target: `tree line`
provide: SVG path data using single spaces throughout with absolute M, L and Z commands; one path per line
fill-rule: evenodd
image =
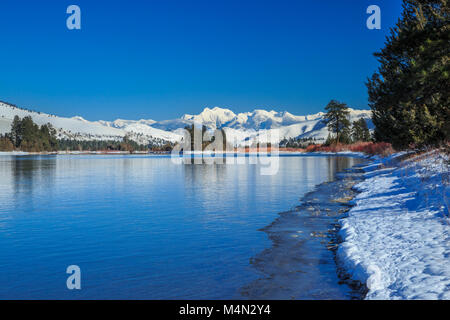
M 58 140 L 59 151 L 124 151 L 128 152 L 143 151 L 149 151 L 149 146 L 140 144 L 132 140 L 125 136 L 121 141 L 113 140 L 85 140 L 87 141 L 80 140 L 62 139 Z
M 315 145 L 321 143 L 322 143 L 326 140 L 322 138 L 318 138 L 312 137 L 314 138 L 284 138 L 280 141 L 279 146 L 279 147 L 284 148 L 300 148 L 304 149 L 308 147 L 310 145 Z
M 51 124 L 47 124 L 40 126 L 34 123 L 30 115 L 21 119 L 17 116 L 15 116 L 12 123 L 10 133 L 0 136 L 0 150 L 5 151 L 22 150 L 20 151 L 36 152 L 47 151 L 49 152 L 58 150 L 58 141 L 56 137 L 56 131 Z
M 331 134 L 330 133 L 324 145 L 337 144 L 347 144 L 359 142 L 367 142 L 372 140 L 372 136 L 370 132 L 365 119 L 361 118 L 351 123 L 349 119 L 349 113 L 348 106 L 344 103 L 332 99 L 325 108 L 327 112 L 324 120 Z

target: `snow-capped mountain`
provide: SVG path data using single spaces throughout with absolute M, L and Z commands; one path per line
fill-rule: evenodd
M 185 114 L 180 119 L 168 120 L 153 123 L 151 126 L 159 129 L 171 131 L 178 129 L 177 132 L 181 134 L 180 129 L 193 124 L 204 125 L 211 129 L 224 129 L 228 140 L 233 142 L 237 145 L 246 144 L 247 141 L 260 137 L 273 143 L 277 143 L 286 138 L 309 138 L 317 140 L 319 143 L 327 138 L 329 133 L 326 125 L 324 122 L 325 113 L 321 112 L 311 115 L 301 116 L 297 116 L 287 112 L 268 111 L 260 109 L 250 112 L 235 114 L 232 110 L 216 107 L 212 109 L 206 107 L 200 114 L 196 115 Z M 363 118 L 367 121 L 369 128 L 373 128 L 370 110 L 359 110 L 349 109 L 350 112 L 349 117 L 350 122 Z
M 288 112 L 280 112 L 257 109 L 252 112 L 241 113 L 237 114 L 230 110 L 217 107 L 211 109 L 207 107 L 200 114 L 196 115 L 184 114 L 181 119 L 167 120 L 152 124 L 153 127 L 157 127 L 166 130 L 171 130 L 195 123 L 202 124 L 210 128 L 229 128 L 241 130 L 257 130 L 272 129 L 308 121 L 312 121 L 322 119 L 325 114 L 321 112 L 315 115 L 303 116 L 295 116 Z
M 19 108 L 13 105 L 0 102 L 0 133 L 5 133 L 10 131 L 12 120 L 16 114 L 20 117 L 31 116 L 36 123 L 40 125 L 50 123 L 57 129 L 59 138 L 68 138 L 82 140 L 120 140 L 126 135 L 140 143 L 152 142 L 161 144 L 167 142 L 176 142 L 182 139 L 184 128 L 193 124 L 204 125 L 210 129 L 224 129 L 228 140 L 236 145 L 246 144 L 249 140 L 261 137 L 270 137 L 270 142 L 277 143 L 285 138 L 313 138 L 319 141 L 325 140 L 328 135 L 328 129 L 323 121 L 325 113 L 321 112 L 311 115 L 297 116 L 287 112 L 268 111 L 260 109 L 249 112 L 235 114 L 232 110 L 216 107 L 211 109 L 206 107 L 199 115 L 184 114 L 181 118 L 170 120 L 157 121 L 149 119 L 133 120 L 126 120 L 118 119 L 114 121 L 88 121 L 79 116 L 68 118 L 61 117 Z M 369 129 L 374 128 L 371 119 L 371 111 L 350 109 L 349 121 L 354 121 L 361 118 L 367 119 Z

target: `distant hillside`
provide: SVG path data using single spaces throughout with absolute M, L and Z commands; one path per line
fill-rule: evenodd
M 198 115 L 185 114 L 181 118 L 170 120 L 157 121 L 151 120 L 142 120 L 88 121 L 79 116 L 69 118 L 65 118 L 20 108 L 4 102 L 0 102 L 0 133 L 9 132 L 13 118 L 17 115 L 22 118 L 30 115 L 36 123 L 40 125 L 50 123 L 58 130 L 58 137 L 80 140 L 119 140 L 128 134 L 135 142 L 144 143 L 151 141 L 157 144 L 162 144 L 168 141 L 173 142 L 179 141 L 182 136 L 182 129 L 195 123 L 204 125 L 211 129 L 222 128 L 226 132 L 228 140 L 237 145 L 245 144 L 249 139 L 268 135 L 273 143 L 278 142 L 285 138 L 313 138 L 320 141 L 325 140 L 328 135 L 328 130 L 323 121 L 325 113 L 321 112 L 311 115 L 297 116 L 287 112 L 268 111 L 260 109 L 250 112 L 235 114 L 232 110 L 216 107 L 212 109 L 206 108 Z M 362 118 L 366 119 L 369 128 L 374 129 L 371 120 L 371 110 L 356 110 L 350 109 L 350 120 L 352 121 Z
M 108 122 L 102 121 L 97 121 L 93 122 L 86 120 L 79 116 L 68 118 L 61 117 L 24 109 L 15 106 L 4 102 L 0 102 L 0 133 L 4 134 L 10 131 L 13 118 L 17 115 L 22 118 L 26 116 L 31 116 L 34 122 L 40 125 L 50 123 L 57 129 L 58 138 L 64 138 L 78 140 L 121 140 L 127 133 L 135 142 L 144 143 L 151 141 L 155 144 L 163 144 L 168 141 L 174 142 L 179 140 L 182 137 L 174 133 L 161 130 L 133 121 L 128 125 L 117 127 L 107 125 Z

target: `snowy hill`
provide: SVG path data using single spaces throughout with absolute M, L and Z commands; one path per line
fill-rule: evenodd
M 165 131 L 150 127 L 146 122 L 117 120 L 112 123 L 104 121 L 97 121 L 93 122 L 86 120 L 79 116 L 68 118 L 60 117 L 52 115 L 23 109 L 0 101 L 0 135 L 10 131 L 13 119 L 16 115 L 22 118 L 27 116 L 31 116 L 34 122 L 40 125 L 50 123 L 58 130 L 58 138 L 66 138 L 78 140 L 121 140 L 127 133 L 134 140 L 140 143 L 146 143 L 150 141 L 156 144 L 161 144 L 167 141 L 176 142 L 182 137 L 175 133 Z
M 82 140 L 119 140 L 128 134 L 133 139 L 140 143 L 145 143 L 149 141 L 159 144 L 179 141 L 182 137 L 182 129 L 193 124 L 204 125 L 211 129 L 224 129 L 228 139 L 236 145 L 246 144 L 248 140 L 258 137 L 270 136 L 271 143 L 277 143 L 285 138 L 313 138 L 319 141 L 325 140 L 328 135 L 328 129 L 323 121 L 325 114 L 321 112 L 311 115 L 299 116 L 286 112 L 268 111 L 259 109 L 249 112 L 235 114 L 232 110 L 216 107 L 212 109 L 206 108 L 198 115 L 185 114 L 181 118 L 170 120 L 157 121 L 149 119 L 133 120 L 126 120 L 118 119 L 114 121 L 88 121 L 79 116 L 68 118 L 61 117 L 19 108 L 13 105 L 0 102 L 0 133 L 9 132 L 13 118 L 17 115 L 22 118 L 30 115 L 36 123 L 40 125 L 50 123 L 57 129 L 59 138 L 68 138 Z M 362 118 L 367 120 L 369 128 L 373 129 L 373 125 L 370 119 L 372 113 L 368 110 L 356 110 L 350 109 L 349 121 L 353 121 Z

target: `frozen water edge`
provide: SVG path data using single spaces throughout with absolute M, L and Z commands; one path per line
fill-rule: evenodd
M 372 164 L 362 168 L 366 172 L 364 181 L 354 186 L 354 189 L 360 192 L 351 202 L 355 205 L 348 213 L 348 217 L 340 220 L 341 229 L 339 234 L 343 241 L 340 245 L 337 254 L 338 262 L 346 271 L 352 279 L 365 283 L 368 289 L 366 299 L 450 299 L 450 221 L 448 215 L 450 194 L 448 157 L 435 152 L 401 161 L 392 167 L 384 167 L 389 160 L 376 158 Z
M 357 181 L 361 181 L 361 174 L 357 168 L 367 161 L 363 159 L 358 159 L 354 167 L 348 166 L 339 168 L 330 180 L 317 185 L 314 189 L 303 196 L 299 205 L 286 212 L 279 213 L 279 217 L 269 225 L 261 229 L 271 241 L 272 245 L 251 258 L 251 265 L 260 273 L 260 277 L 242 288 L 241 293 L 244 298 L 253 299 L 273 299 L 328 300 L 361 299 L 365 296 L 366 288 L 356 281 L 347 278 L 345 273 L 336 266 L 336 259 L 338 220 L 349 208 L 346 202 L 356 194 L 350 189 Z

